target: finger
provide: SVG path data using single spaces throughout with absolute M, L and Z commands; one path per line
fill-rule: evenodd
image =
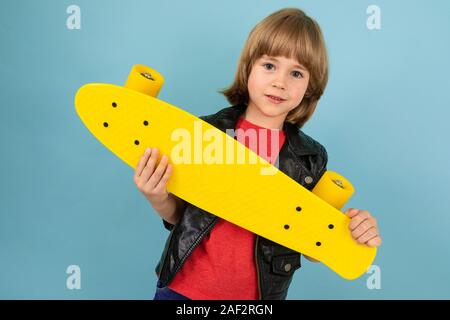
M 171 175 L 172 171 L 172 165 L 168 164 L 164 173 L 161 179 L 157 185 L 156 184 L 155 191 L 159 192 L 157 191 L 161 192 L 166 190 L 166 186 L 169 179 Z
M 366 219 L 357 227 L 352 231 L 352 235 L 354 239 L 357 239 L 362 235 L 368 230 L 375 226 L 369 221 L 371 220 L 367 219 Z
M 366 243 L 366 242 L 375 237 L 378 236 L 378 233 L 376 228 L 374 227 L 368 230 L 357 239 L 358 242 L 362 244 Z
M 167 165 L 168 161 L 167 156 L 164 155 L 161 159 L 155 171 L 154 171 L 147 184 L 147 188 L 148 187 L 153 189 L 158 184 L 161 179 L 162 175 L 163 175 Z
M 373 224 L 374 222 L 374 225 L 377 225 L 377 222 L 375 218 L 371 215 L 369 211 L 365 210 L 360 210 L 359 214 L 363 216 L 364 217 L 368 218 Z
M 154 171 L 156 162 L 157 162 L 158 156 L 158 149 L 153 147 L 151 155 L 148 160 L 141 175 L 141 178 L 145 181 L 147 182 L 151 177 Z
M 368 241 L 367 242 L 366 244 L 371 247 L 377 247 L 381 246 L 382 240 L 380 236 L 377 236 L 373 238 Z
M 353 230 L 358 227 L 361 223 L 370 217 L 371 217 L 367 211 L 359 211 L 359 213 L 351 219 L 349 226 L 350 229 Z
M 151 148 L 147 148 L 141 157 L 139 162 L 136 167 L 135 172 L 135 178 L 139 177 L 141 174 L 144 168 L 146 163 L 147 163 L 148 159 L 151 154 Z
M 355 216 L 359 213 L 359 210 L 354 208 L 350 208 L 348 209 L 344 212 L 349 218 L 353 218 Z

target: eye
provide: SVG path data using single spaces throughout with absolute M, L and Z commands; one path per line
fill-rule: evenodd
M 268 69 L 267 66 L 275 67 L 274 66 L 274 65 L 270 63 L 267 63 L 263 64 L 263 67 L 268 70 L 272 70 L 270 69 Z
M 293 74 L 297 74 L 295 75 L 293 76 L 297 78 L 303 77 L 302 73 L 298 71 L 293 71 Z

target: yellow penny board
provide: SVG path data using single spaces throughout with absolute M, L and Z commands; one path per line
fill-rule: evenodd
M 364 273 L 375 259 L 376 249 L 358 244 L 352 237 L 348 227 L 350 219 L 339 210 L 353 193 L 353 187 L 345 178 L 331 171 L 327 171 L 311 192 L 230 136 L 194 115 L 156 98 L 165 79 L 154 70 L 141 65 L 135 65 L 124 87 L 108 84 L 87 84 L 80 88 L 75 97 L 76 110 L 81 119 L 94 136 L 112 152 L 134 169 L 147 147 L 157 147 L 161 154 L 168 155 L 173 167 L 172 176 L 167 185 L 168 191 L 202 209 L 268 239 L 318 260 L 346 279 L 355 279 Z

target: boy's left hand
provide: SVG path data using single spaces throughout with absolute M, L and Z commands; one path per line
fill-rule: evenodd
M 379 247 L 382 242 L 376 220 L 367 210 L 361 210 L 352 208 L 348 208 L 344 213 L 351 219 L 349 226 L 353 237 L 357 242 L 361 244 L 365 244 L 371 247 Z

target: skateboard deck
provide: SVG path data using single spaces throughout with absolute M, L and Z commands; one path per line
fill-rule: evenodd
M 156 98 L 164 82 L 163 76 L 156 71 L 143 65 L 134 65 L 124 87 L 110 84 L 93 83 L 82 86 L 76 94 L 75 103 L 77 113 L 90 132 L 109 150 L 134 169 L 147 147 L 157 147 L 161 154 L 168 155 L 174 169 L 167 185 L 168 191 L 202 209 L 254 233 L 320 261 L 345 279 L 355 279 L 364 273 L 375 259 L 376 249 L 357 243 L 352 237 L 348 227 L 350 219 L 340 211 L 355 189 L 343 176 L 331 171 L 325 173 L 311 192 L 232 137 L 190 113 Z

